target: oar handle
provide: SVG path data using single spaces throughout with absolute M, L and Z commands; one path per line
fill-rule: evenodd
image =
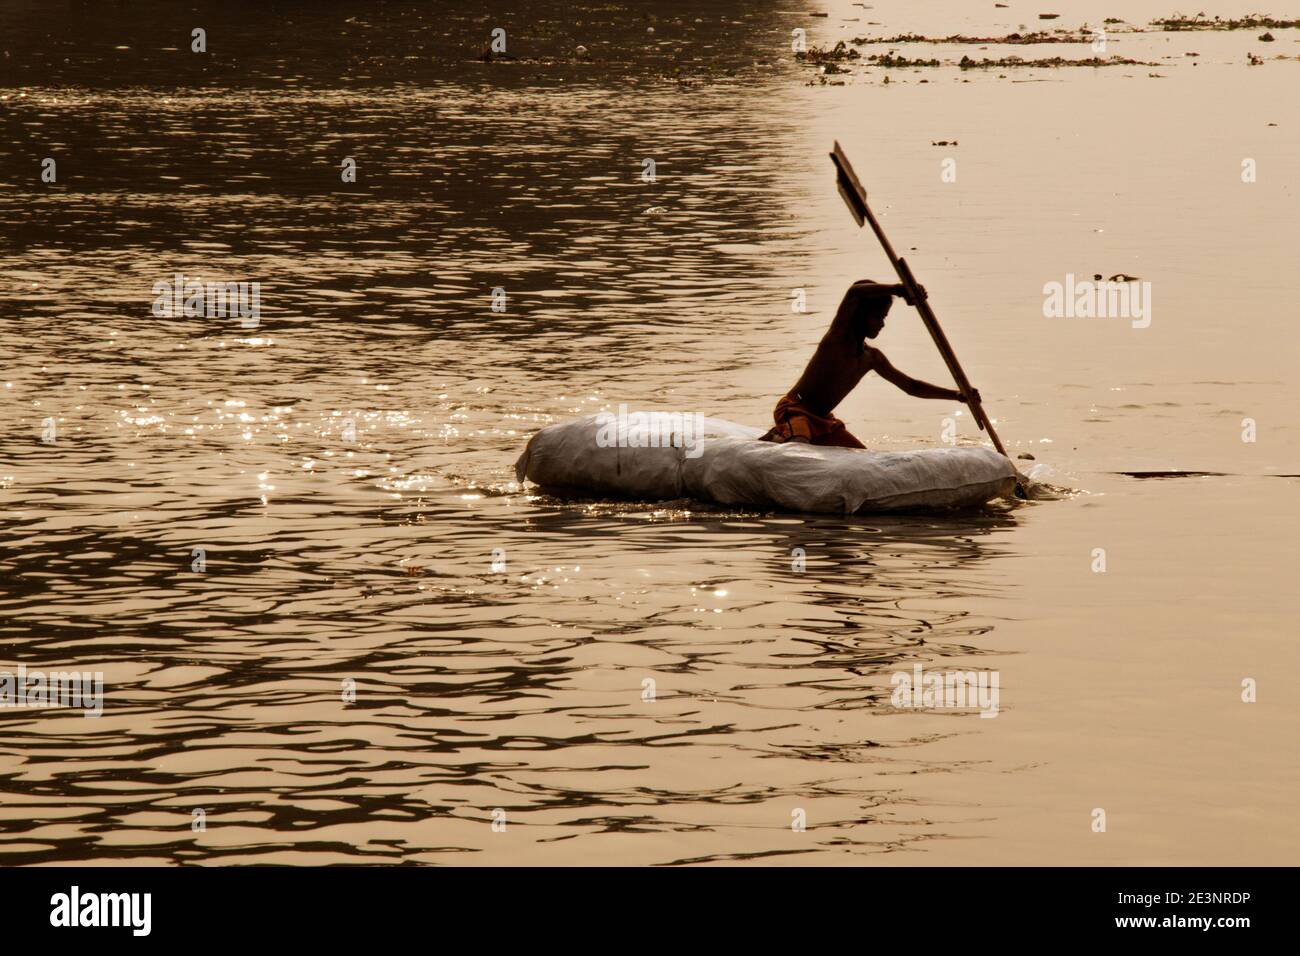
M 858 178 L 839 143 L 835 141 L 831 157 L 837 171 L 837 187 L 859 226 L 866 224 L 870 225 L 940 352 L 962 396 L 979 428 L 987 433 L 997 451 L 1006 457 L 1006 452 L 991 422 L 984 411 L 980 402 L 973 399 L 973 389 L 922 290 L 916 282 L 906 261 L 897 255 L 868 204 L 866 190 Z
M 942 356 L 965 402 L 970 409 L 978 427 L 988 433 L 998 451 L 1006 455 L 1000 441 L 980 402 L 973 399 L 973 389 L 934 313 L 923 290 L 916 281 L 906 260 L 901 257 L 894 260 L 895 269 L 902 283 Z

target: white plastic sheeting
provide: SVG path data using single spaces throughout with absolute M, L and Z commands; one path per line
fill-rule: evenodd
M 888 452 L 757 441 L 763 431 L 718 419 L 689 416 L 670 427 L 647 412 L 627 416 L 597 415 L 546 427 L 533 436 L 516 464 L 516 475 L 553 491 L 662 501 L 688 497 L 725 504 L 821 513 L 845 513 L 967 507 L 1014 493 L 1015 469 L 1009 460 L 988 447 L 937 448 L 904 452 Z

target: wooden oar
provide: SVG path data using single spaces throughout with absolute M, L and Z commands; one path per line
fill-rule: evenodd
M 918 285 L 906 261 L 897 255 L 868 205 L 865 191 L 837 140 L 830 156 L 837 169 L 837 184 L 840 192 L 859 226 L 869 224 L 879 241 L 942 356 L 964 401 L 970 409 L 977 426 L 988 433 L 996 450 L 1005 457 L 1008 457 L 997 433 L 978 400 L 974 400 L 972 387 L 928 302 L 925 290 Z M 1026 480 L 1017 472 L 1017 490 L 1024 497 Z

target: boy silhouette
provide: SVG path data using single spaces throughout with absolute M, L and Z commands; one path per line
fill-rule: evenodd
M 882 284 L 869 280 L 858 280 L 848 289 L 830 326 L 793 389 L 777 403 L 774 413 L 775 426 L 760 439 L 777 443 L 794 442 L 849 448 L 866 448 L 831 412 L 868 372 L 873 371 L 908 394 L 920 398 L 964 401 L 959 391 L 919 381 L 897 370 L 880 350 L 867 345 L 865 340 L 876 338 L 882 329 L 894 295 L 911 303 L 902 284 Z M 979 391 L 972 389 L 974 401 L 979 402 Z

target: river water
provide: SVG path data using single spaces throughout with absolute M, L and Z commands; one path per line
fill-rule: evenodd
M 1300 129 L 1286 105 L 1300 73 L 1300 31 L 1115 32 L 1109 53 L 1153 64 L 1094 68 L 886 69 L 854 61 L 830 76 L 791 55 L 792 29 L 819 47 L 852 37 L 1077 28 L 1097 11 L 1064 2 L 1054 23 L 1015 9 L 803 4 L 512 5 L 340 4 L 72 5 L 65 17 L 19 1 L 0 10 L 0 507 L 0 669 L 103 672 L 103 716 L 56 708 L 0 708 L 0 862 L 535 864 L 1294 863 L 1299 846 L 1294 584 L 1299 438 L 1293 395 Z M 514 482 L 513 462 L 533 430 L 623 403 L 765 425 L 854 278 L 889 279 L 887 261 L 840 204 L 825 153 L 838 138 L 852 157 L 897 248 L 909 258 L 1010 451 L 1068 496 L 958 515 L 806 516 L 661 503 L 552 500 Z M 958 408 L 910 399 L 869 378 L 838 410 L 856 435 L 883 449 L 981 439 Z M 1043 284 L 1100 273 L 1151 281 L 1151 320 L 1043 317 Z M 997 672 L 999 712 L 893 708 L 891 677 L 925 669 Z M 154 285 L 177 276 L 260 283 L 260 321 L 155 316 Z M 944 383 L 944 368 L 914 314 L 897 306 L 878 344 L 903 371 Z M 1092 57 L 1088 44 L 893 46 L 908 57 Z M 477 60 L 498 25 L 515 60 Z M 1135 26 L 1175 11 L 1143 1 L 1124 13 Z M 1155 469 L 1221 473 L 1180 479 L 1126 476 Z M 189 52 L 193 27 L 206 29 L 207 53 Z

